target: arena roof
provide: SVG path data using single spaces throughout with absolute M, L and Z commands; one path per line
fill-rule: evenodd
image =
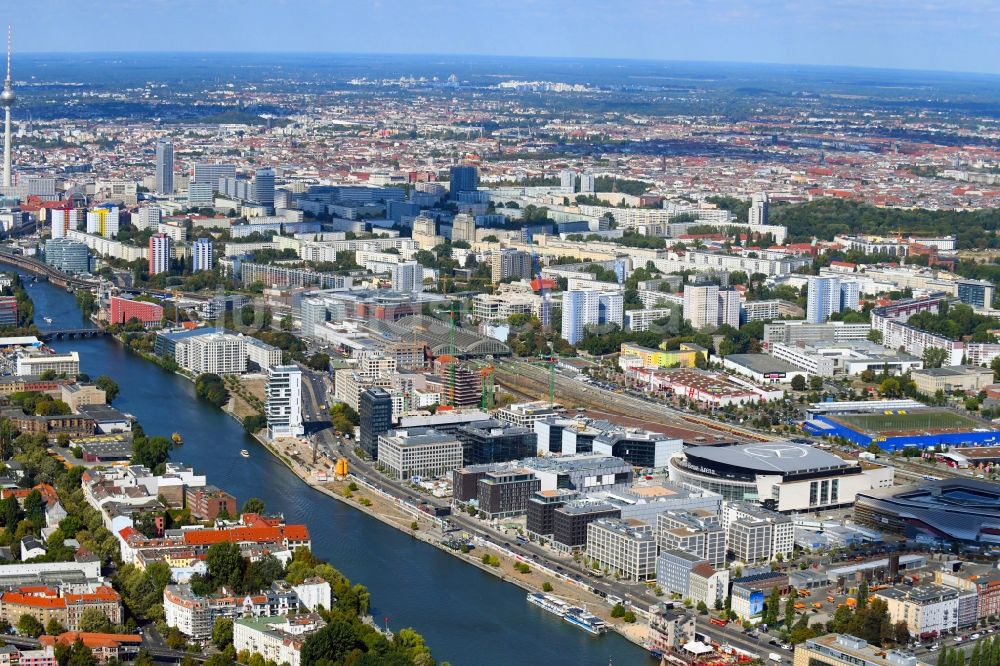
M 715 467 L 719 465 L 742 468 L 748 471 L 765 474 L 793 474 L 850 467 L 854 465 L 841 458 L 810 446 L 789 442 L 770 442 L 766 443 L 726 446 L 699 446 L 686 448 L 684 452 L 689 461 L 694 464 Z

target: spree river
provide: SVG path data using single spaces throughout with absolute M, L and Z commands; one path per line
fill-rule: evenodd
M 252 495 L 262 499 L 269 510 L 282 513 L 288 522 L 307 524 L 316 556 L 325 559 L 355 582 L 367 585 L 372 595 L 372 614 L 381 623 L 386 617 L 392 630 L 411 626 L 423 635 L 437 660 L 459 665 L 525 664 L 606 666 L 612 658 L 617 665 L 651 663 L 645 652 L 613 632 L 598 639 L 525 601 L 525 592 L 309 487 L 245 433 L 235 420 L 196 398 L 193 384 L 127 351 L 110 338 L 53 341 L 58 351 L 79 351 L 83 373 L 111 375 L 122 388 L 114 406 L 137 417 L 148 435 L 182 434 L 185 444 L 173 452 L 172 459 L 191 465 L 212 483 L 235 495 L 240 504 Z M 79 327 L 83 321 L 73 295 L 46 282 L 26 284 L 35 306 L 35 318 L 41 330 Z M 240 449 L 251 451 L 249 460 L 239 456 Z

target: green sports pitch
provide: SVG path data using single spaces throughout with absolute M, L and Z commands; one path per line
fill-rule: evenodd
M 883 435 L 904 432 L 943 432 L 966 431 L 988 427 L 987 423 L 943 410 L 926 410 L 918 409 L 913 411 L 895 410 L 891 413 L 837 415 L 830 418 L 842 423 L 853 430 L 860 432 L 875 433 Z

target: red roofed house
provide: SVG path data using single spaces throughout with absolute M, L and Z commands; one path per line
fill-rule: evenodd
M 92 633 L 69 631 L 56 636 L 44 635 L 38 638 L 41 645 L 55 647 L 56 645 L 71 646 L 78 640 L 82 642 L 85 647 L 89 648 L 99 663 L 104 663 L 113 658 L 121 660 L 125 655 L 137 652 L 142 640 L 141 636 L 133 634 Z

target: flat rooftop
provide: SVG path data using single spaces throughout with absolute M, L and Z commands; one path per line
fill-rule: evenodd
M 754 372 L 762 374 L 777 373 L 801 373 L 801 369 L 787 362 L 767 354 L 732 354 L 724 358 L 728 361 L 746 368 Z

